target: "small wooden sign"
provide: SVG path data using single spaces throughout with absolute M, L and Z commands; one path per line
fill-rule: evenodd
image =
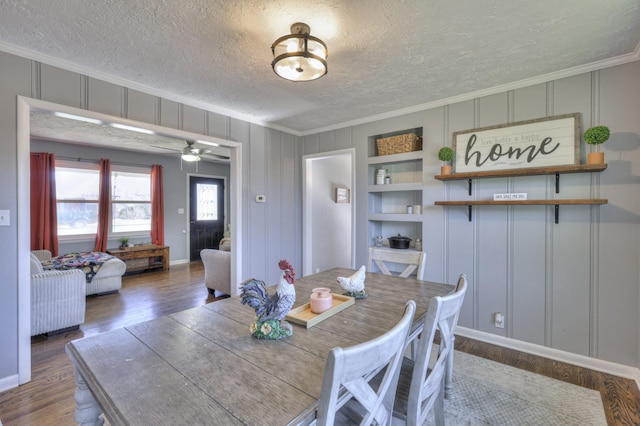
M 455 154 L 454 164 L 456 173 L 512 169 L 580 164 L 580 113 L 572 113 L 563 115 L 456 132 L 453 135 L 453 146 Z

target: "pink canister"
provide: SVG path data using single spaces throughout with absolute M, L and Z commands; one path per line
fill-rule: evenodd
M 330 289 L 328 288 L 314 288 L 311 295 L 310 300 L 310 306 L 313 313 L 319 314 L 331 309 L 333 300 Z

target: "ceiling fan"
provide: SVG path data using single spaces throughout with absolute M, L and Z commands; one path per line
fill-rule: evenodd
M 176 149 L 165 147 L 159 146 L 155 146 L 156 148 L 165 149 L 181 153 L 181 159 L 188 162 L 196 162 L 201 160 L 201 155 L 205 155 L 208 157 L 213 157 L 222 160 L 228 160 L 231 158 L 229 156 L 216 153 L 208 148 L 194 147 L 195 141 L 191 140 L 185 140 L 186 145 L 180 152 Z

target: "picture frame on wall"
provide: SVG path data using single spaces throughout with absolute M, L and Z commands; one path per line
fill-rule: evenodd
M 336 188 L 335 199 L 337 204 L 338 203 L 350 203 L 350 190 L 346 188 Z
M 454 169 L 456 173 L 490 171 L 580 164 L 580 112 L 561 115 L 461 131 L 453 133 Z

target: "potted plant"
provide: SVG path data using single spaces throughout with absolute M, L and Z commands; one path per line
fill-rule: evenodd
M 123 249 L 128 246 L 128 241 L 129 241 L 128 237 L 120 237 L 119 239 L 120 245 L 120 249 Z
M 604 164 L 604 153 L 598 151 L 598 145 L 603 143 L 609 139 L 610 135 L 610 131 L 608 127 L 603 125 L 592 127 L 585 131 L 584 136 L 585 142 L 591 145 L 595 145 L 595 152 L 590 152 L 587 157 L 587 164 Z
M 451 165 L 446 163 L 451 161 L 454 156 L 454 152 L 452 148 L 448 147 L 444 147 L 439 150 L 438 154 L 438 158 L 446 164 L 441 167 L 441 175 L 447 175 L 451 174 Z

